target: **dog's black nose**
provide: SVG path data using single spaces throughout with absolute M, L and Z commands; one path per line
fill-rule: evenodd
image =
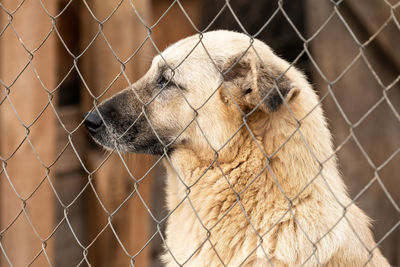
M 92 110 L 84 115 L 86 118 L 84 122 L 85 125 L 88 130 L 92 135 L 99 131 L 99 129 L 101 129 L 103 125 L 103 122 L 100 116 L 97 111 L 98 110 Z

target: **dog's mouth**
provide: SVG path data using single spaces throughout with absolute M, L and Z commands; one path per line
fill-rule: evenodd
M 103 105 L 98 108 L 86 113 L 84 123 L 90 134 L 97 143 L 106 148 L 113 150 L 117 150 L 130 153 L 141 153 L 159 155 L 163 154 L 166 150 L 164 145 L 160 141 L 160 137 L 156 135 L 144 116 L 140 113 L 134 120 L 124 117 L 114 109 L 106 110 Z

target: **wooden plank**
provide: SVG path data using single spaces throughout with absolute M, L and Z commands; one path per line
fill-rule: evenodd
M 368 34 L 367 38 L 374 35 L 384 25 L 391 15 L 390 7 L 383 1 L 367 0 L 363 1 L 353 0 L 343 2 L 343 6 L 348 7 L 351 12 L 364 27 Z M 398 45 L 400 42 L 400 30 L 392 18 L 392 20 L 388 22 L 383 30 L 377 35 L 375 39 L 381 50 L 381 53 L 386 56 L 388 61 L 390 61 L 400 72 L 400 46 Z M 400 12 L 396 9 L 393 13 L 398 22 L 400 18 Z M 367 41 L 364 38 L 362 42 Z
M 103 25 L 104 39 L 101 35 L 87 51 L 80 62 L 82 72 L 91 91 L 96 97 L 106 90 L 108 91 L 103 99 L 130 85 L 122 75 L 115 83 L 111 84 L 112 80 L 121 73 L 121 65 L 117 60 L 126 61 L 146 37 L 146 30 L 137 17 L 128 1 L 124 1 L 114 14 Z M 149 238 L 149 228 L 148 213 L 136 195 L 127 201 L 125 205 L 113 215 L 111 222 L 121 242 L 130 255 L 134 255 L 139 251 Z M 94 176 L 94 183 L 96 191 L 102 202 L 110 213 L 121 204 L 133 189 L 133 182 L 118 156 L 113 154 Z M 130 259 L 120 246 L 109 226 L 101 235 L 89 251 L 90 262 L 97 266 L 126 266 L 130 264 Z M 141 49 L 139 54 L 126 64 L 125 72 L 131 82 L 142 76 L 150 63 L 142 59 L 152 53 L 148 45 Z M 96 197 L 93 193 L 91 199 L 93 206 L 90 226 L 89 241 L 96 236 L 107 223 L 108 215 L 100 206 Z M 83 26 L 84 38 L 82 45 L 86 46 L 93 37 L 98 29 L 98 24 L 84 7 L 80 14 Z M 102 21 L 112 13 L 118 2 L 114 1 L 101 2 L 95 1 L 88 1 L 89 6 L 96 18 Z M 138 155 L 133 155 L 127 164 L 135 177 L 139 176 L 150 168 L 152 159 Z M 97 147 L 86 155 L 86 160 L 91 169 L 96 168 L 104 158 L 104 153 Z M 138 11 L 145 20 L 150 16 L 149 0 L 141 0 L 134 3 Z M 150 250 L 146 248 L 135 260 L 135 266 L 149 266 Z M 140 191 L 148 203 L 152 178 L 147 176 L 144 183 L 140 183 Z M 88 93 L 84 92 L 82 110 L 88 110 L 93 107 L 93 99 Z M 109 44 L 116 55 L 111 52 Z
M 54 236 L 55 242 L 55 265 L 59 267 L 66 267 L 78 265 L 82 258 L 83 250 L 76 239 L 81 242 L 85 242 L 86 232 L 86 223 L 84 219 L 86 214 L 85 208 L 86 204 L 84 191 L 80 198 L 75 199 L 84 186 L 86 181 L 83 169 L 80 162 L 71 146 L 65 147 L 68 143 L 68 131 L 73 131 L 70 137 L 73 144 L 78 154 L 83 154 L 86 149 L 85 129 L 82 127 L 74 132 L 74 129 L 82 122 L 82 116 L 79 104 L 80 98 L 80 83 L 78 74 L 74 69 L 71 73 L 70 70 L 74 63 L 72 54 L 76 56 L 80 54 L 80 22 L 79 17 L 80 8 L 84 4 L 80 1 L 57 0 L 57 8 L 59 13 L 63 10 L 61 15 L 57 17 L 56 23 L 57 29 L 64 43 L 57 41 L 57 79 L 63 81 L 57 89 L 57 112 L 66 129 L 61 124 L 57 123 L 57 135 L 56 148 L 57 154 L 63 151 L 57 162 L 52 168 L 55 174 L 55 189 L 57 190 L 58 196 L 64 205 L 68 205 L 68 210 L 58 204 L 55 209 L 55 218 L 57 223 L 63 220 L 66 212 L 68 220 L 71 224 L 72 232 L 68 223 L 64 220 L 57 230 Z
M 332 90 L 336 98 L 347 117 L 353 123 L 358 122 L 383 95 L 383 90 L 376 80 L 364 61 L 361 57 L 346 73 L 341 79 L 332 85 Z M 356 137 L 375 166 L 379 166 L 387 160 L 394 151 L 400 147 L 400 140 L 398 134 L 400 130 L 399 122 L 385 100 L 373 111 L 353 130 Z M 321 71 L 332 81 L 341 74 L 357 55 L 359 49 L 342 22 L 338 17 L 334 17 L 311 43 L 312 54 Z M 346 183 L 349 187 L 351 196 L 356 196 L 371 180 L 374 176 L 374 168 L 370 165 L 353 138 L 338 150 L 340 166 Z M 398 222 L 399 218 L 389 199 L 379 184 L 375 182 L 356 202 L 374 221 L 374 232 L 376 241 L 381 238 Z M 343 118 L 339 109 L 330 96 L 323 103 L 334 138 L 336 146 L 340 145 L 350 133 L 350 127 Z M 398 72 L 387 62 L 380 49 L 372 45 L 365 49 L 365 55 L 386 86 L 397 76 Z M 315 0 L 307 0 L 308 28 L 310 37 L 328 17 L 332 10 L 332 4 L 328 2 Z M 378 174 L 396 202 L 400 203 L 400 194 L 397 189 L 400 157 L 396 156 Z M 386 238 L 380 246 L 383 253 L 392 265 L 398 265 L 400 231 L 397 229 Z M 355 35 L 361 38 L 369 38 L 365 34 L 367 25 L 360 23 L 347 10 L 342 10 L 342 14 L 348 23 Z M 314 67 L 313 72 L 313 82 L 322 96 L 327 92 L 327 84 Z M 400 87 L 397 83 L 387 94 L 394 107 L 400 107 Z M 399 34 L 395 31 L 390 34 Z M 374 10 L 378 13 L 382 10 Z
M 52 168 L 54 172 L 55 180 L 55 188 L 61 201 L 66 205 L 73 203 L 68 209 L 68 219 L 73 228 L 75 236 L 72 234 L 69 226 L 65 221 L 60 226 L 54 236 L 55 240 L 55 265 L 59 267 L 65 267 L 78 265 L 82 258 L 82 250 L 75 238 L 76 236 L 81 242 L 85 241 L 86 234 L 85 211 L 86 202 L 84 192 L 82 197 L 75 199 L 83 188 L 86 182 L 85 175 L 80 162 L 74 152 L 70 145 L 64 150 L 68 140 L 68 134 L 60 124 L 57 124 L 57 139 L 55 148 L 58 154 L 62 151 L 64 151 Z M 65 106 L 57 108 L 58 113 L 66 128 L 70 131 L 79 125 L 82 118 L 81 112 L 79 106 Z M 86 145 L 86 140 L 82 128 L 74 132 L 71 138 L 75 148 L 78 149 L 78 153 L 85 151 Z M 65 210 L 60 204 L 55 209 L 55 216 L 57 224 L 63 219 Z
M 32 68 L 34 65 L 42 83 L 50 90 L 54 89 L 56 64 L 54 33 L 49 37 L 41 47 L 33 55 L 33 60 L 29 64 L 29 54 L 22 48 L 21 40 L 29 51 L 36 49 L 45 38 L 51 27 L 51 20 L 37 1 L 27 1 L 22 6 L 13 16 L 13 25 L 19 36 L 18 38 L 9 26 L 0 38 L 1 46 L 0 55 L 1 79 L 9 88 L 10 92 L 7 100 L 0 107 L 0 142 L 1 146 L 0 155 L 5 160 L 7 176 L 3 173 L 0 177 L 0 221 L 1 241 L 9 259 L 14 266 L 25 266 L 33 260 L 36 254 L 40 252 L 43 244 L 32 228 L 31 223 L 42 239 L 46 239 L 54 228 L 54 194 L 46 179 L 40 184 L 46 176 L 46 168 L 42 165 L 49 165 L 55 158 L 54 150 L 55 134 L 55 118 L 50 106 L 42 113 L 36 122 L 34 122 L 48 102 L 48 95 L 43 88 Z M 51 239 L 46 242 L 46 253 L 52 262 L 54 262 L 54 243 Z M 34 261 L 33 266 L 48 266 L 45 256 L 42 252 L 39 257 Z M 7 10 L 11 11 L 15 9 L 18 3 L 12 0 L 6 0 L 1 2 Z M 26 139 L 20 147 L 19 145 L 27 135 L 35 148 L 37 156 Z M 54 14 L 55 6 L 52 2 L 46 4 L 47 9 Z M 16 116 L 14 108 L 25 126 L 29 128 L 29 135 Z M 18 217 L 22 204 L 26 204 L 25 209 L 27 216 L 23 213 Z M 3 256 L 0 260 L 0 266 L 8 266 Z M 2 16 L 2 25 L 7 24 L 7 16 Z M 22 75 L 13 83 L 21 71 Z M 12 107 L 8 100 L 12 101 Z

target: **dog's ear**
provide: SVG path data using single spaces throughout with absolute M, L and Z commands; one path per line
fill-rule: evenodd
M 240 102 L 247 106 L 250 109 L 257 107 L 266 112 L 273 112 L 279 110 L 285 100 L 288 103 L 294 99 L 300 90 L 292 85 L 291 81 L 287 78 L 285 74 L 276 70 L 262 62 L 257 57 L 248 52 L 247 54 L 236 57 L 228 62 L 223 69 L 224 81 L 228 83 L 233 83 L 234 87 L 239 90 L 235 95 L 240 98 Z

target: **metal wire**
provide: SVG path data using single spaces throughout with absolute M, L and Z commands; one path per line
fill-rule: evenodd
M 286 215 L 290 215 L 313 248 L 312 252 L 302 265 L 306 264 L 313 259 L 322 267 L 317 251 L 317 244 L 344 219 L 352 226 L 346 215 L 347 209 L 375 183 L 379 185 L 396 211 L 400 214 L 400 208 L 389 192 L 379 173 L 386 166 L 400 153 L 400 146 L 382 163 L 377 166 L 368 154 L 354 131 L 381 103 L 386 103 L 400 123 L 400 115 L 387 93 L 400 81 L 400 75 L 388 85 L 384 84 L 365 54 L 365 47 L 373 41 L 392 21 L 400 31 L 400 24 L 394 14 L 400 3 L 394 4 L 384 0 L 390 10 L 390 15 L 380 28 L 364 42 L 360 41 L 339 9 L 342 1 L 331 1 L 333 11 L 315 32 L 308 38 L 302 35 L 285 10 L 282 0 L 277 1 L 278 7 L 254 35 L 249 34 L 228 0 L 224 4 L 205 29 L 199 29 L 193 21 L 180 0 L 174 0 L 153 25 L 147 24 L 132 0 L 126 0 L 134 13 L 147 32 L 146 36 L 135 51 L 125 60 L 120 58 L 102 29 L 117 13 L 125 0 L 119 0 L 104 20 L 100 20 L 95 14 L 86 0 L 83 0 L 83 6 L 98 25 L 98 30 L 80 54 L 75 55 L 63 39 L 57 26 L 58 20 L 74 0 L 69 0 L 58 14 L 52 14 L 41 0 L 37 0 L 45 13 L 51 21 L 51 26 L 46 35 L 36 48 L 28 49 L 13 23 L 14 18 L 27 3 L 21 1 L 14 10 L 9 10 L 0 1 L 0 13 L 7 18 L 7 23 L 0 31 L 0 38 L 4 37 L 4 32 L 12 32 L 28 56 L 25 64 L 8 84 L 0 78 L 0 85 L 3 89 L 0 105 L 9 105 L 16 119 L 25 130 L 25 135 L 9 155 L 0 155 L 1 166 L 0 178 L 7 182 L 19 200 L 21 205 L 14 218 L 0 229 L 0 250 L 9 266 L 14 266 L 7 253 L 7 249 L 2 242 L 2 238 L 20 218 L 24 217 L 42 246 L 27 265 L 33 265 L 43 254 L 49 266 L 54 265 L 46 250 L 49 242 L 62 224 L 67 225 L 82 253 L 82 258 L 78 264 L 91 266 L 87 252 L 106 230 L 110 230 L 124 253 L 130 260 L 131 265 L 135 264 L 135 259 L 157 236 L 161 237 L 164 246 L 178 266 L 186 265 L 195 254 L 206 244 L 210 246 L 223 266 L 227 266 L 211 239 L 211 232 L 233 208 L 239 207 L 253 232 L 260 242 L 243 261 L 242 265 L 256 250 L 261 249 L 267 261 L 273 265 L 263 244 L 263 238 L 274 229 Z M 168 67 L 174 73 L 178 66 L 172 67 L 162 55 L 153 38 L 153 29 L 157 28 L 165 16 L 173 7 L 181 9 L 183 15 L 199 36 L 198 42 L 183 60 L 184 62 L 198 45 L 209 51 L 203 43 L 203 35 L 224 11 L 229 11 L 241 29 L 249 37 L 249 45 L 242 55 L 230 68 L 234 67 L 248 51 L 254 51 L 261 63 L 262 60 L 252 43 L 278 14 L 283 16 L 304 44 L 303 49 L 289 67 L 293 66 L 301 56 L 306 55 L 315 69 L 327 85 L 327 93 L 322 97 L 318 105 L 328 96 L 332 98 L 340 114 L 348 125 L 349 132 L 342 143 L 338 145 L 334 153 L 325 159 L 319 159 L 303 135 L 300 124 L 317 106 L 312 108 L 304 118 L 296 118 L 289 105 L 283 101 L 297 125 L 297 129 L 271 155 L 267 155 L 257 140 L 248 123 L 248 117 L 255 112 L 261 103 L 247 114 L 241 109 L 228 89 L 228 93 L 244 120 L 237 130 L 220 149 L 213 147 L 198 120 L 198 112 L 205 105 L 225 82 L 221 83 L 200 107 L 194 108 L 182 92 L 185 101 L 193 113 L 193 118 L 179 134 L 168 144 L 164 143 L 150 121 L 146 109 L 163 90 L 162 88 L 149 102 L 143 102 L 133 89 L 142 106 L 142 115 L 147 120 L 154 134 L 164 146 L 164 152 L 142 177 L 135 177 L 131 172 L 125 159 L 116 142 L 113 150 L 108 152 L 100 164 L 92 171 L 86 166 L 76 147 L 73 137 L 79 129 L 83 127 L 83 121 L 70 131 L 61 119 L 54 101 L 60 87 L 72 72 L 76 71 L 85 89 L 93 100 L 93 109 L 98 110 L 99 99 L 106 94 L 120 77 L 124 78 L 128 84 L 132 84 L 125 71 L 127 63 L 132 62 L 145 44 L 150 44 Z M 157 219 L 140 191 L 139 186 L 161 159 L 165 159 L 175 168 L 168 154 L 169 147 L 194 123 L 200 130 L 209 147 L 214 153 L 212 161 L 192 184 L 187 184 L 176 169 L 175 172 L 180 182 L 186 189 L 186 194 L 179 204 L 161 219 Z M 323 175 L 324 164 L 333 157 L 346 143 L 353 140 L 370 166 L 374 171 L 374 175 L 368 184 L 346 206 L 339 201 Z M 318 240 L 312 240 L 296 217 L 291 203 L 318 178 L 323 179 L 327 187 L 343 209 L 343 214 L 333 226 Z M 314 40 L 333 18 L 338 18 L 343 24 L 359 49 L 358 53 L 343 71 L 332 81 L 322 72 L 309 48 L 310 42 Z M 280 184 L 270 165 L 271 158 L 282 149 L 294 134 L 299 134 L 305 146 L 319 166 L 318 171 L 295 197 L 288 196 Z M 382 95 L 365 113 L 358 121 L 352 123 L 335 94 L 333 87 L 349 70 L 360 59 L 365 63 L 382 90 Z M 249 183 L 242 191 L 237 191 L 218 160 L 219 153 L 242 129 L 246 129 L 265 159 L 265 167 L 249 179 Z M 266 232 L 260 232 L 253 224 L 240 198 L 248 189 L 264 172 L 268 172 L 287 201 L 287 210 Z M 204 176 L 213 165 L 220 170 L 221 177 L 235 196 L 235 201 L 212 227 L 206 227 L 192 201 L 191 190 Z M 179 262 L 170 248 L 161 229 L 166 220 L 185 202 L 190 206 L 204 231 L 204 238 L 200 246 L 183 262 Z M 151 219 L 156 225 L 156 231 L 150 235 L 142 248 L 133 253 L 128 250 L 118 234 L 113 223 L 113 218 L 133 196 L 137 196 L 147 211 Z M 79 60 L 93 45 L 98 38 L 104 40 L 115 61 L 120 65 L 120 71 L 107 86 L 100 95 L 96 96 L 86 81 L 78 64 Z M 114 210 L 108 210 L 93 183 L 93 175 L 98 172 L 104 163 L 108 161 L 112 153 L 116 153 L 132 180 L 133 189 Z M 33 60 L 38 56 L 37 52 L 49 41 L 50 36 L 57 37 L 73 61 L 72 66 L 56 87 L 48 88 L 42 80 Z M 69 210 L 87 190 L 91 190 L 108 219 L 94 238 L 88 242 L 80 239 L 70 220 Z M 64 147 L 49 165 L 44 162 L 31 139 L 30 130 L 47 110 L 54 113 L 58 122 L 68 136 Z M 28 68 L 32 69 L 43 90 L 48 97 L 48 102 L 35 117 L 31 123 L 24 122 L 18 112 L 10 95 L 17 82 Z M 69 203 L 63 202 L 50 176 L 50 172 L 63 155 L 67 148 L 71 148 L 87 176 L 87 182 Z M 28 144 L 45 172 L 37 186 L 25 198 L 18 192 L 6 167 L 24 143 Z M 40 235 L 27 210 L 27 205 L 32 197 L 36 195 L 46 180 L 50 185 L 56 200 L 63 210 L 63 215 L 49 235 L 45 236 Z M 400 226 L 399 220 L 378 242 L 377 246 Z M 222 80 L 226 73 L 219 69 L 209 53 L 209 58 L 221 75 Z M 371 259 L 376 247 L 370 248 L 363 244 Z M 275 77 L 274 89 L 284 99 L 277 86 L 280 77 Z M 362 244 L 362 239 L 358 236 L 357 229 L 352 228 L 354 234 Z M 117 140 L 127 133 L 129 129 L 121 136 L 115 138 Z

